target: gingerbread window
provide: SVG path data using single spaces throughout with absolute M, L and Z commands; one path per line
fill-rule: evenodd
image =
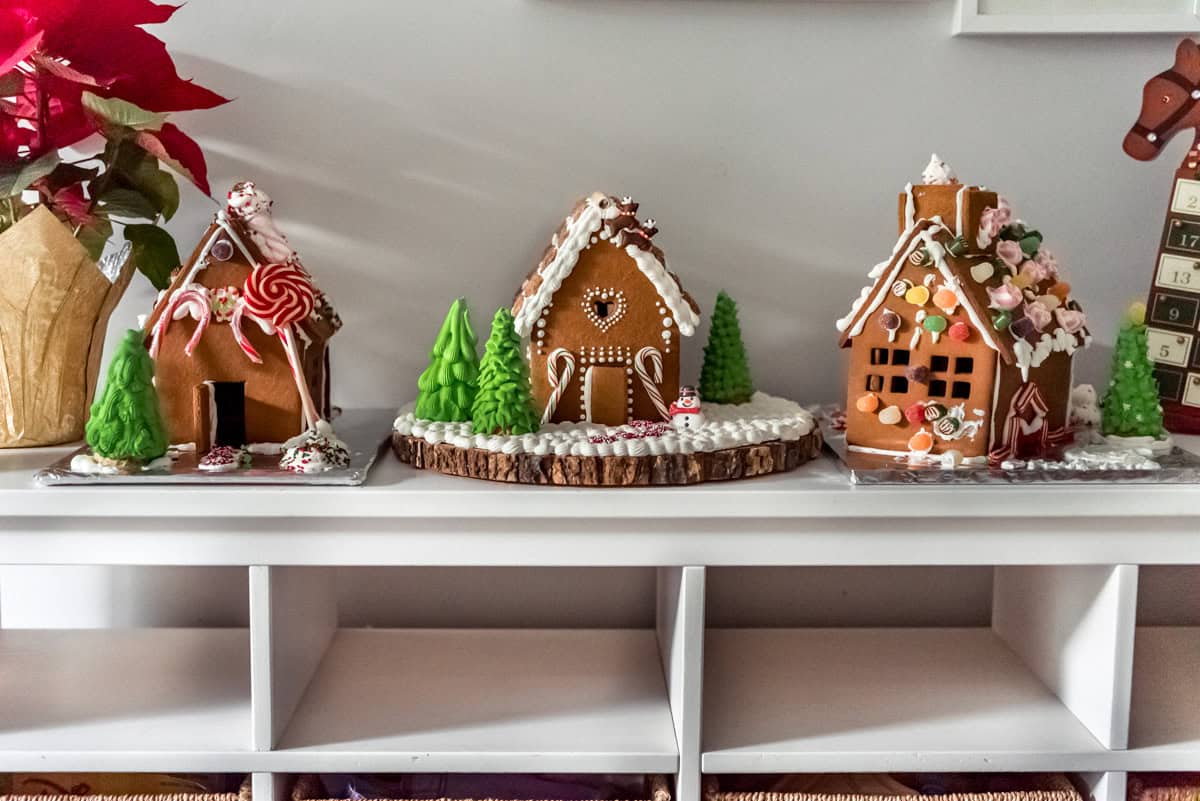
M 910 351 L 905 349 L 893 349 L 891 352 L 891 360 L 893 365 L 900 366 L 907 366 L 910 362 Z
M 871 365 L 876 366 L 887 365 L 889 362 L 889 351 L 885 348 L 872 348 L 871 350 L 870 361 Z
M 969 382 L 961 381 L 956 381 L 952 383 L 951 393 L 951 397 L 958 399 L 968 399 L 971 394 L 971 385 Z
M 942 355 L 935 355 L 931 357 L 930 367 L 930 371 L 936 373 L 943 373 L 948 372 L 950 364 L 949 357 Z
M 867 392 L 880 392 L 883 390 L 884 382 L 884 377 L 881 375 L 873 374 L 867 376 L 865 388 Z
M 974 359 L 971 357 L 957 357 L 955 360 L 955 366 L 954 373 L 960 375 L 973 373 L 974 369 Z
M 932 379 L 929 383 L 929 389 L 928 393 L 930 397 L 937 397 L 942 398 L 946 397 L 948 386 L 946 381 L 942 379 Z
M 905 376 L 899 375 L 892 375 L 890 382 L 890 392 L 894 394 L 907 394 L 909 390 L 909 381 Z

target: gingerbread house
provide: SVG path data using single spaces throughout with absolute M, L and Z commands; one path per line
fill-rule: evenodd
M 309 276 L 270 220 L 270 200 L 250 183 L 235 186 L 234 193 L 252 193 L 258 205 L 251 209 L 232 205 L 218 212 L 187 263 L 175 274 L 169 288 L 161 293 L 146 323 L 147 341 L 156 364 L 156 384 L 172 444 L 193 443 L 201 453 L 217 445 L 238 447 L 252 443 L 283 443 L 312 425 L 299 387 L 303 381 L 321 419 L 329 417 L 329 340 L 342 323 L 324 295 L 313 288 Z M 267 281 L 282 277 L 279 283 L 256 285 L 278 306 L 275 312 L 246 315 L 246 294 L 252 274 Z M 287 324 L 279 315 L 295 311 Z M 262 275 L 266 266 L 273 268 L 271 276 Z
M 634 420 L 668 420 L 668 403 L 678 395 L 682 341 L 695 333 L 700 310 L 667 267 L 664 253 L 651 241 L 657 231 L 652 220 L 641 223 L 636 216 L 638 205 L 629 198 L 620 199 L 597 192 L 577 204 L 555 235 L 536 269 L 528 275 L 516 296 L 512 310 L 517 334 L 528 339 L 533 396 L 545 422 L 591 422 L 618 426 Z
M 846 428 L 849 449 L 910 458 L 953 453 L 950 458 L 999 461 L 1043 457 L 1070 441 L 1069 418 L 1073 354 L 1090 342 L 1084 315 L 1050 252 L 1041 246 L 1041 234 L 1013 218 L 1006 202 L 990 190 L 960 184 L 949 169 L 926 172 L 926 184 L 907 187 L 900 197 L 900 235 L 891 257 L 870 271 L 870 282 L 838 325 L 841 345 L 850 349 Z

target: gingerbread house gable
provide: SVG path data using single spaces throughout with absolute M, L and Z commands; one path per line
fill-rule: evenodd
M 650 240 L 656 232 L 652 220 L 643 225 L 635 216 L 638 206 L 631 198 L 618 199 L 602 193 L 595 193 L 578 203 L 553 237 L 537 268 L 527 276 L 517 294 L 512 308 L 516 332 L 523 337 L 529 337 L 538 320 L 579 262 L 581 254 L 591 245 L 601 241 L 608 242 L 624 251 L 651 285 L 673 317 L 681 335 L 692 336 L 699 321 L 699 307 L 683 289 L 678 278 L 667 269 L 665 254 Z

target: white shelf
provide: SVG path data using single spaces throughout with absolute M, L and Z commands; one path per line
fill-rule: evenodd
M 45 630 L 0 630 L 0 770 L 45 769 L 63 771 L 193 770 L 209 772 L 239 769 L 250 764 L 250 661 L 248 632 L 234 629 L 134 629 L 73 631 Z
M 708 631 L 706 647 L 703 766 L 708 773 L 935 771 L 1017 771 L 1102 769 L 1110 754 L 990 629 L 732 629 Z
M 1064 8 L 1053 10 L 1047 0 L 1007 0 L 991 0 L 991 8 L 985 7 L 987 0 L 957 0 L 953 29 L 954 35 L 1071 34 L 1147 34 L 1160 33 L 1185 34 L 1200 31 L 1200 20 L 1194 0 L 1177 0 L 1171 3 L 1158 3 L 1151 9 L 1144 0 L 1128 0 L 1123 9 L 1110 2 L 1105 6 L 1095 2 L 1067 4 L 1059 2 Z
M 1147 770 L 1195 770 L 1200 768 L 1200 627 L 1139 627 L 1136 634 L 1130 741 L 1131 756 Z
M 338 631 L 271 759 L 277 771 L 550 772 L 675 773 L 678 753 L 655 634 L 649 630 L 342 630 Z

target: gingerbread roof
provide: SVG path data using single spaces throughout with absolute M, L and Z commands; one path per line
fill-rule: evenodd
M 168 288 L 159 294 L 147 322 L 148 331 L 171 300 L 172 294 L 192 283 L 203 283 L 199 278 L 207 265 L 214 246 L 219 240 L 226 239 L 242 256 L 250 267 L 268 263 L 241 219 L 222 210 L 215 214 L 212 223 L 198 245 L 190 261 L 175 273 Z M 326 295 L 318 289 L 315 308 L 310 316 L 299 323 L 300 333 L 310 339 L 326 340 L 341 328 L 342 321 Z
M 692 336 L 699 321 L 699 307 L 682 286 L 677 276 L 667 269 L 665 254 L 651 241 L 657 230 L 652 219 L 642 223 L 635 217 L 639 205 L 628 198 L 618 199 L 602 193 L 596 193 L 578 202 L 554 235 L 538 266 L 526 277 L 514 300 L 512 309 L 517 334 L 528 337 L 537 320 L 576 265 L 580 254 L 594 238 L 606 240 L 623 249 L 634 260 L 642 274 L 647 278 L 672 314 L 682 335 Z
M 1070 286 L 1059 279 L 1054 257 L 1040 247 L 1040 236 L 1018 222 L 1004 226 L 995 241 L 981 233 L 979 245 L 985 250 L 977 254 L 938 217 L 917 220 L 902 233 L 891 256 L 868 273 L 873 282 L 864 288 L 847 316 L 837 322 L 843 348 L 879 313 L 890 296 L 905 297 L 911 285 L 899 277 L 906 263 L 924 266 L 930 271 L 926 287 L 940 279 L 942 287 L 953 292 L 973 327 L 988 346 L 997 351 L 1006 364 L 1019 366 L 1025 374 L 1055 351 L 1071 353 L 1091 342 L 1083 312 L 1070 294 Z M 920 329 L 925 319 L 942 311 L 934 305 L 903 303 L 890 305 L 891 310 L 904 309 L 914 327 Z M 1036 260 L 1021 250 L 1023 237 L 1037 237 L 1037 244 L 1026 243 L 1036 254 Z M 928 293 L 916 296 L 928 301 Z

